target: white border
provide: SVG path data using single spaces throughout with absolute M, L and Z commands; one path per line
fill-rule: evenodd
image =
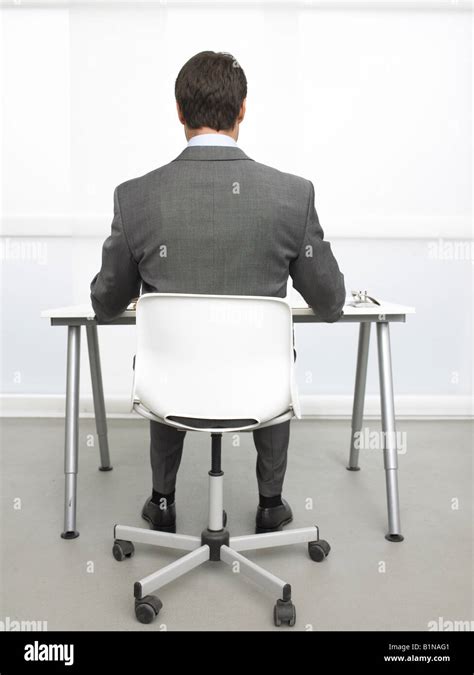
M 176 8 L 211 7 L 218 9 L 224 9 L 228 7 L 265 9 L 266 8 L 339 10 L 343 9 L 350 10 L 440 10 L 455 11 L 472 10 L 474 4 L 473 0 L 1 0 L 0 7 L 9 8 L 97 8 L 101 9 L 123 7 L 129 8 L 144 7 L 169 9 Z

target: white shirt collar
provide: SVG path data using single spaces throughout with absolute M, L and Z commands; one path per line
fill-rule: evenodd
M 198 146 L 231 146 L 236 147 L 237 145 L 236 141 L 231 137 L 227 135 L 223 134 L 215 133 L 208 133 L 194 136 L 187 142 L 187 147 Z

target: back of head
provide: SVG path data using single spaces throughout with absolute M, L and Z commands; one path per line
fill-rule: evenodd
M 176 99 L 187 126 L 190 129 L 209 128 L 218 131 L 227 131 L 233 129 L 237 120 L 243 102 L 247 94 L 247 83 L 244 71 L 232 55 L 223 52 L 203 51 L 192 57 L 181 69 L 175 82 L 175 93 Z

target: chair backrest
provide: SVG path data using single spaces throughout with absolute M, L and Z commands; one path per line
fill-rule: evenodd
M 272 419 L 298 406 L 294 375 L 293 335 L 291 309 L 285 300 L 269 297 L 148 293 L 139 298 L 136 311 L 137 337 L 133 399 L 161 418 L 168 421 L 178 417 L 209 420 L 254 420 L 260 424 Z

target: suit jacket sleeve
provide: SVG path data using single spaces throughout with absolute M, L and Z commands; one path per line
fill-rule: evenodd
M 335 322 L 341 317 L 345 299 L 345 292 L 344 277 L 331 250 L 330 244 L 324 240 L 324 233 L 320 225 L 314 203 L 314 187 L 310 182 L 310 192 L 305 231 L 298 256 L 290 264 L 289 269 L 294 288 L 300 293 L 317 316 L 326 322 Z
M 104 322 L 111 321 L 124 311 L 132 299 L 139 296 L 141 282 L 138 265 L 133 256 L 128 243 L 122 220 L 118 192 L 118 187 L 114 192 L 114 216 L 111 229 L 111 234 L 103 244 L 102 255 L 102 265 L 99 272 L 92 281 L 90 286 L 92 306 L 98 320 Z

